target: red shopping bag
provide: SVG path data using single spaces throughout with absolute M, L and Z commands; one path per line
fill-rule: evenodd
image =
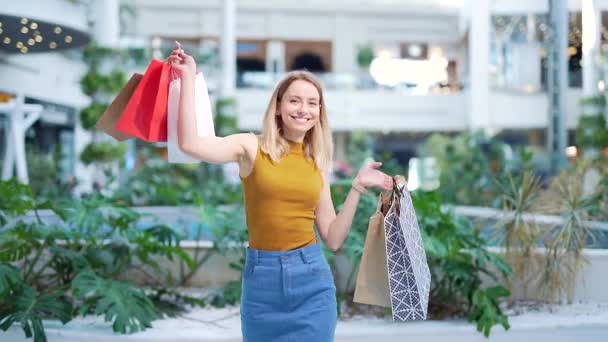
M 135 137 L 148 142 L 167 142 L 167 106 L 171 67 L 169 64 L 156 60 L 152 60 L 134 92 L 130 98 L 126 107 L 121 117 L 116 126 L 117 130 L 130 136 Z

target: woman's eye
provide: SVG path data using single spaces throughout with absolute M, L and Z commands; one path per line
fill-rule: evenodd
M 290 103 L 297 103 L 297 100 L 290 100 Z

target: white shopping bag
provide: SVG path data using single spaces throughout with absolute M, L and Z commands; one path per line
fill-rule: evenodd
M 167 114 L 167 135 L 168 161 L 171 163 L 199 163 L 200 161 L 186 154 L 179 148 L 178 137 L 178 127 L 180 94 L 181 82 L 179 78 L 172 80 L 169 87 Z M 210 100 L 206 83 L 202 73 L 196 73 L 195 84 L 195 110 L 197 133 L 199 137 L 211 136 L 215 136 L 214 126 Z

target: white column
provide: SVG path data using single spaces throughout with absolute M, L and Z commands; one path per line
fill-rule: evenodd
M 2 173 L 2 179 L 5 180 L 12 177 L 14 169 L 16 168 L 18 182 L 26 184 L 29 183 L 25 145 L 25 132 L 39 119 L 43 106 L 35 104 L 25 104 L 23 94 L 19 94 L 15 100 L 15 107 L 5 113 L 8 115 L 8 121 L 5 140 L 7 147 L 5 150 L 5 158 Z
M 352 74 L 358 72 L 360 68 L 357 63 L 358 45 L 362 45 L 367 42 L 366 35 L 369 34 L 352 23 L 354 19 L 350 19 L 344 14 L 335 14 L 334 33 L 332 41 L 332 67 L 334 73 L 339 73 Z
M 469 91 L 469 128 L 474 130 L 478 129 L 491 130 L 491 120 L 489 108 L 489 75 L 490 25 L 490 15 L 489 0 L 475 0 L 475 6 L 471 6 L 469 38 L 468 40 L 470 64 L 469 75 L 470 90 Z
M 531 43 L 536 41 L 536 25 L 535 14 L 531 13 L 529 13 L 526 18 L 527 30 L 526 32 L 527 40 L 530 44 Z
M 94 19 L 93 34 L 94 39 L 100 46 L 107 47 L 117 47 L 119 39 L 120 31 L 119 8 L 119 0 L 95 0 L 92 9 Z
M 598 93 L 598 71 L 596 60 L 598 53 L 600 44 L 601 30 L 600 9 L 596 0 L 582 0 L 582 41 L 583 63 L 583 92 L 585 96 L 591 96 Z
M 286 71 L 285 51 L 285 42 L 276 40 L 272 40 L 268 41 L 266 51 L 266 72 L 273 72 L 282 73 Z M 274 69 L 276 64 L 276 70 Z
M 222 76 L 221 93 L 219 94 L 223 97 L 231 97 L 235 95 L 236 81 L 236 0 L 223 0 L 223 28 L 221 34 L 221 42 Z

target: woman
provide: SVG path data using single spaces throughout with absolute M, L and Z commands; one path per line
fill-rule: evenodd
M 241 324 L 244 341 L 256 342 L 281 341 L 332 341 L 337 318 L 334 281 L 314 230 L 315 224 L 320 238 L 327 247 L 334 251 L 340 248 L 349 232 L 361 194 L 371 187 L 387 190 L 392 189 L 392 178 L 378 170 L 381 163 L 371 163 L 359 171 L 339 214 L 336 215 L 330 194 L 329 173 L 332 161 L 332 142 L 322 88 L 318 80 L 310 72 L 298 71 L 289 73 L 277 86 L 273 93 L 264 118 L 261 137 L 248 133 L 219 137 L 197 137 L 194 110 L 194 82 L 196 70 L 195 61 L 178 46 L 167 60 L 181 75 L 181 90 L 179 121 L 179 145 L 184 152 L 205 162 L 219 164 L 237 161 L 243 188 L 247 223 L 250 238 L 243 278 L 241 309 Z

